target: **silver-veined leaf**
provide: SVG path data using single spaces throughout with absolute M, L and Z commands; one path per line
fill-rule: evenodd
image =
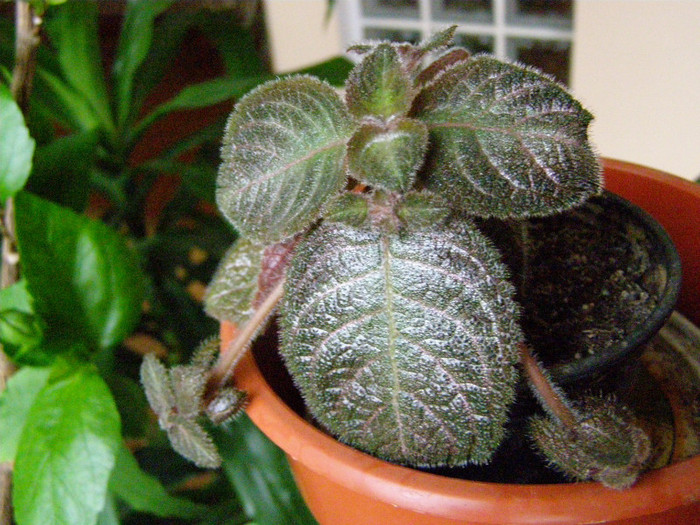
M 301 231 L 318 218 L 329 199 L 341 189 L 345 180 L 343 165 L 346 143 L 353 131 L 353 122 L 339 97 L 328 84 L 308 76 L 296 76 L 266 83 L 250 93 L 239 102 L 228 120 L 222 148 L 222 164 L 218 175 L 217 201 L 218 207 L 237 229 L 251 239 L 271 244 Z
M 426 123 L 429 129 L 431 149 L 426 171 L 427 187 L 439 193 L 454 205 L 474 215 L 499 218 L 545 215 L 561 211 L 579 203 L 599 190 L 601 182 L 599 164 L 588 142 L 587 128 L 592 117 L 564 88 L 548 78 L 530 69 L 499 61 L 489 56 L 479 56 L 467 61 L 459 61 L 426 86 L 414 103 L 412 115 Z
M 313 415 L 343 441 L 387 460 L 414 465 L 454 465 L 486 462 L 502 439 L 507 409 L 514 396 L 516 346 L 521 337 L 517 323 L 518 309 L 512 299 L 513 291 L 497 254 L 471 224 L 456 223 L 427 230 L 394 235 L 326 223 L 300 244 L 288 272 L 288 286 L 282 306 L 282 350 L 285 360 Z

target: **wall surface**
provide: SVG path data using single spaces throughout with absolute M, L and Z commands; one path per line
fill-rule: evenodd
M 700 176 L 700 0 L 578 0 L 576 4 L 572 80 L 573 91 L 596 116 L 593 126 L 593 139 L 601 154 L 650 166 L 692 179 Z

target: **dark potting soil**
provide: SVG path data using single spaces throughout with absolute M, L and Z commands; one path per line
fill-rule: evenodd
M 521 322 L 528 343 L 545 365 L 552 365 L 604 352 L 618 345 L 646 320 L 657 305 L 666 285 L 666 270 L 653 260 L 654 249 L 644 230 L 624 210 L 614 206 L 602 206 L 603 198 L 596 197 L 579 208 L 551 217 L 514 222 L 486 221 L 483 226 L 485 231 L 497 244 L 511 270 L 512 280 L 517 288 L 517 298 L 522 307 Z

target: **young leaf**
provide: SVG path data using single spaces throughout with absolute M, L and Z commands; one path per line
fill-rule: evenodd
M 200 467 L 210 469 L 218 468 L 221 464 L 221 459 L 216 448 L 207 432 L 195 421 L 190 419 L 186 419 L 176 415 L 171 418 L 171 423 L 166 429 L 169 438 L 174 450 Z
M 113 347 L 132 331 L 140 317 L 143 292 L 144 277 L 133 252 L 122 237 L 102 223 L 90 220 L 71 211 L 26 193 L 20 193 L 16 199 L 17 236 L 23 272 L 37 312 L 47 325 L 47 334 L 57 339 L 73 341 L 80 337 L 93 349 Z
M 270 244 L 299 232 L 316 220 L 331 197 L 341 189 L 345 179 L 343 164 L 346 143 L 353 131 L 353 123 L 337 94 L 329 85 L 311 77 L 299 76 L 266 83 L 247 95 L 238 103 L 227 124 L 222 150 L 222 161 L 218 181 L 217 202 L 221 211 L 241 233 L 265 244 Z
M 143 471 L 136 460 L 128 449 L 123 444 L 118 450 L 115 466 L 109 481 L 109 488 L 115 495 L 132 509 L 139 512 L 144 512 L 161 517 L 194 518 L 200 517 L 208 510 L 205 506 L 197 504 L 183 498 L 174 497 L 169 494 L 157 478 Z
M 370 54 L 365 57 L 351 73 L 347 81 L 346 101 L 349 109 L 356 117 L 374 116 L 386 119 L 393 116 L 404 116 L 410 108 L 413 93 L 411 79 L 402 64 L 397 50 L 390 43 L 380 43 Z
M 166 368 L 157 358 L 154 354 L 147 354 L 144 358 L 140 370 L 140 378 L 149 404 L 155 413 L 159 416 L 169 414 L 173 407 L 175 407 L 175 396 L 172 386 L 171 379 Z
M 578 480 L 596 480 L 611 488 L 623 489 L 632 485 L 643 470 L 651 449 L 650 441 L 645 432 L 634 424 L 634 416 L 626 407 L 610 399 L 586 398 L 578 409 L 579 419 L 574 427 L 567 427 L 552 418 L 538 416 L 531 419 L 530 433 L 536 445 L 552 463 L 556 467 L 566 474 Z
M 30 410 L 37 396 L 48 380 L 50 369 L 43 367 L 23 367 L 8 380 L 6 390 L 0 394 L 0 437 L 0 462 L 15 461 L 17 447 Z
M 561 211 L 579 203 L 599 190 L 601 182 L 599 164 L 587 140 L 587 128 L 592 116 L 560 86 L 548 78 L 526 68 L 502 62 L 488 56 L 479 56 L 465 62 L 458 61 L 424 89 L 413 104 L 412 116 L 426 123 L 430 135 L 431 155 L 425 171 L 427 187 L 441 195 L 453 205 L 477 216 L 506 218 L 545 215 Z
M 17 450 L 13 481 L 13 502 L 18 525 L 42 525 L 48 523 L 79 525 L 91 525 L 104 506 L 108 480 L 121 442 L 119 416 L 108 388 L 98 374 L 90 367 L 86 366 L 71 370 L 66 365 L 55 367 L 47 384 L 37 395 L 27 417 Z
M 418 230 L 430 228 L 445 221 L 449 215 L 450 211 L 443 201 L 435 195 L 428 192 L 416 192 L 414 191 L 407 194 L 397 207 L 396 213 L 399 218 L 406 224 L 409 229 Z
M 413 185 L 417 171 L 423 162 L 428 143 L 428 134 L 425 125 L 418 121 L 410 119 L 395 120 L 390 127 L 377 126 L 372 124 L 363 125 L 348 142 L 348 163 L 352 177 L 373 187 L 390 191 L 405 192 Z
M 298 285 L 287 288 L 281 307 L 282 354 L 313 415 L 343 441 L 386 460 L 413 465 L 459 465 L 469 462 L 482 463 L 488 460 L 503 436 L 508 407 L 514 396 L 516 343 L 522 338 L 517 323 L 518 309 L 513 300 L 513 290 L 495 251 L 469 222 L 455 221 L 452 225 L 395 235 L 325 223 L 300 244 L 288 272 L 288 281 Z
M 0 204 L 23 188 L 29 176 L 32 164 L 32 159 L 35 145 L 34 141 L 30 136 L 20 109 L 14 101 L 10 91 L 5 85 L 0 83 L 0 121 L 2 125 L 0 129 Z
M 365 223 L 368 217 L 369 206 L 368 201 L 365 195 L 349 192 L 341 193 L 341 194 L 331 202 L 324 216 L 324 221 L 329 222 L 338 222 L 358 227 Z

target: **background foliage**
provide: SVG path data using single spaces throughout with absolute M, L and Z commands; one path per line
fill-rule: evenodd
M 200 340 L 215 333 L 218 325 L 203 314 L 199 301 L 213 270 L 236 235 L 213 210 L 219 143 L 230 104 L 259 83 L 273 78 L 260 39 L 261 13 L 174 8 L 174 1 L 131 0 L 123 17 L 100 17 L 97 3 L 70 0 L 47 8 L 32 97 L 24 118 L 6 86 L 0 84 L 0 199 L 14 198 L 22 280 L 0 292 L 0 338 L 4 350 L 19 368 L 0 397 L 0 461 L 14 461 L 13 502 L 17 524 L 212 523 L 314 523 L 300 499 L 281 451 L 265 439 L 244 416 L 215 434 L 224 455 L 223 469 L 207 473 L 176 456 L 149 411 L 137 379 L 141 353 L 154 352 L 171 363 L 185 361 Z M 0 73 L 8 85 L 14 65 L 14 25 L 10 16 L 0 18 Z M 334 84 L 342 84 L 351 66 L 343 59 L 335 59 L 308 70 Z

